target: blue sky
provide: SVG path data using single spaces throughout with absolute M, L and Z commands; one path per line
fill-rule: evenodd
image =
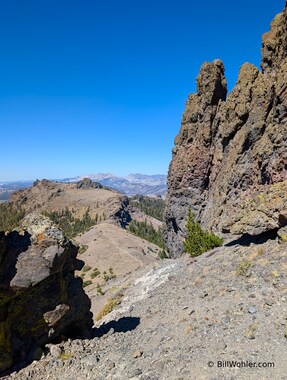
M 111 172 L 122 176 L 134 171 L 147 174 L 166 173 L 170 160 L 174 137 L 179 131 L 182 112 L 188 94 L 195 91 L 195 80 L 202 63 L 219 58 L 224 61 L 229 91 L 234 86 L 239 68 L 246 60 L 258 66 L 260 62 L 261 34 L 269 30 L 271 19 L 284 8 L 285 0 L 242 0 L 238 2 L 223 0 L 212 1 L 166 0 L 2 0 L 0 4 L 0 124 L 1 128 L 0 171 L 0 180 L 47 178 L 60 178 L 96 172 Z

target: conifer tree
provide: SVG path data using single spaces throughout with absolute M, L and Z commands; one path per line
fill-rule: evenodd
M 200 223 L 196 221 L 194 213 L 193 214 L 190 207 L 188 210 L 186 225 L 186 237 L 184 241 L 184 245 L 185 251 L 189 253 L 192 256 L 197 256 L 209 250 L 222 245 L 223 239 L 217 236 L 212 232 L 205 231 L 201 228 Z

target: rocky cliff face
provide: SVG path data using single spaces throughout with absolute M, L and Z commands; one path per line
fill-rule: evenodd
M 49 219 L 36 214 L 30 214 L 23 223 L 25 229 L 21 234 L 15 231 L 8 234 L 0 231 L 0 373 L 14 364 L 19 364 L 35 357 L 35 353 L 39 347 L 63 334 L 70 336 L 85 333 L 92 327 L 92 313 L 89 311 L 91 304 L 82 287 L 82 279 L 74 277 L 74 271 L 82 267 L 83 263 L 75 258 L 79 249 L 64 237 L 61 231 L 52 225 Z
M 271 24 L 271 30 L 263 35 L 261 71 L 247 62 L 241 67 L 236 85 L 226 99 L 226 83 L 223 64 L 219 60 L 203 64 L 197 79 L 197 94 L 191 94 L 187 101 L 180 131 L 175 140 L 172 159 L 169 170 L 167 204 L 165 220 L 166 226 L 165 233 L 168 248 L 172 256 L 181 255 L 187 211 L 191 207 L 204 227 L 219 233 L 226 233 L 234 235 L 246 233 L 255 235 L 267 231 L 279 228 L 287 224 L 287 55 L 287 11 L 286 6 L 282 14 L 277 15 Z

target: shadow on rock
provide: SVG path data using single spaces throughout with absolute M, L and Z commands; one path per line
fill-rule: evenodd
M 123 317 L 116 321 L 111 321 L 102 325 L 98 328 L 94 328 L 93 331 L 93 337 L 97 337 L 99 338 L 106 334 L 112 329 L 113 332 L 121 333 L 126 333 L 126 332 L 134 330 L 140 323 L 140 318 L 138 317 Z
M 31 235 L 27 232 L 22 235 L 15 231 L 11 231 L 7 236 L 4 232 L 0 232 L 0 287 L 2 290 L 8 288 L 11 281 L 17 272 L 16 265 L 19 255 L 24 252 L 28 250 L 31 245 L 30 239 Z M 6 250 L 9 250 L 9 255 L 6 254 Z
M 224 246 L 229 247 L 237 245 L 246 246 L 250 246 L 250 244 L 263 244 L 270 240 L 274 240 L 277 238 L 277 234 L 278 228 L 276 229 L 264 232 L 258 235 L 243 234 L 241 237 L 226 244 L 227 245 Z

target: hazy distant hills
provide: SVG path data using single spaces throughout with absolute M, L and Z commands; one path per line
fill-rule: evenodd
M 121 177 L 115 176 L 110 173 L 99 173 L 71 178 L 66 178 L 62 180 L 63 182 L 70 183 L 78 182 L 79 181 L 86 177 L 90 178 L 93 181 L 97 181 L 103 185 L 111 188 L 121 192 L 127 195 L 134 195 L 138 194 L 145 195 L 165 195 L 167 189 L 166 180 L 166 175 L 146 175 L 137 173 L 135 174 L 130 174 L 125 177 Z
M 167 190 L 166 179 L 166 175 L 146 175 L 137 173 L 135 174 L 130 174 L 125 177 L 119 177 L 109 173 L 95 173 L 97 174 L 92 174 L 70 178 L 58 179 L 56 181 L 67 183 L 75 183 L 85 178 L 89 178 L 93 181 L 98 182 L 105 186 L 109 187 L 127 195 L 134 195 L 138 194 L 143 195 L 156 195 L 164 196 Z M 0 200 L 8 199 L 11 192 L 31 186 L 34 181 L 10 181 L 8 182 L 0 182 Z
M 15 191 L 29 187 L 33 184 L 33 181 L 8 181 L 6 182 L 0 182 L 0 202 L 5 201 L 9 199 L 10 195 L 13 191 Z

